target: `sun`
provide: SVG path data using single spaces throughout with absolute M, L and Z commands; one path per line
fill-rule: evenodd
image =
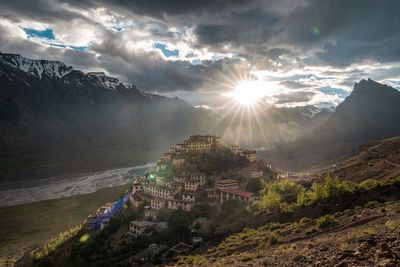
M 244 106 L 250 106 L 254 105 L 265 97 L 267 93 L 266 91 L 265 84 L 264 82 L 260 81 L 252 80 L 248 80 L 250 81 L 243 81 L 238 84 L 234 89 L 234 90 L 224 95 L 233 98 L 233 100 Z

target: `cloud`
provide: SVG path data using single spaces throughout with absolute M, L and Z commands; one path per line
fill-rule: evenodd
M 286 104 L 296 102 L 307 102 L 311 100 L 315 94 L 314 92 L 304 91 L 298 91 L 296 92 L 291 93 L 279 94 L 274 96 L 275 100 L 275 104 Z
M 284 80 L 286 81 L 282 81 L 281 80 L 280 85 L 282 85 L 287 88 L 292 89 L 297 89 L 302 88 L 309 87 L 311 86 L 304 83 L 299 82 L 291 80 Z
M 358 80 L 370 77 L 378 81 L 398 86 L 400 79 L 400 17 L 398 13 L 400 1 L 346 0 L 329 1 L 309 0 L 215 0 L 196 1 L 164 0 L 148 1 L 98 0 L 22 0 L 18 1 L 2 1 L 0 13 L 0 51 L 18 53 L 28 57 L 62 61 L 79 69 L 104 71 L 121 79 L 135 84 L 140 88 L 155 92 L 172 94 L 180 92 L 189 92 L 193 103 L 212 106 L 214 96 L 233 88 L 239 81 L 253 78 L 272 83 L 283 88 L 282 93 L 275 97 L 278 103 L 330 102 L 335 104 L 342 100 Z

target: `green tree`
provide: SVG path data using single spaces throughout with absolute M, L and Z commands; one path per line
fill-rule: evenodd
M 168 225 L 171 230 L 175 233 L 179 234 L 183 234 L 188 233 L 189 229 L 188 227 L 191 221 L 191 219 L 188 213 L 181 209 L 179 209 L 172 212 L 168 220 Z
M 201 202 L 199 203 L 194 205 L 193 209 L 191 213 L 193 217 L 193 218 L 204 217 L 209 218 L 211 210 L 211 208 L 208 202 Z
M 247 190 L 254 193 L 259 193 L 261 191 L 262 187 L 262 183 L 260 179 L 256 178 L 251 178 L 248 182 L 246 189 Z
M 279 192 L 272 189 L 267 189 L 263 194 L 260 201 L 260 204 L 263 209 L 270 210 L 275 210 L 279 209 L 282 199 L 281 195 Z

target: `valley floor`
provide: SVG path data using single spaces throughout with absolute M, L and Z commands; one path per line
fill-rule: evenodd
M 215 247 L 209 248 L 206 252 L 191 256 L 182 256 L 176 264 L 211 266 L 335 266 L 339 267 L 352 266 L 399 266 L 400 262 L 400 201 L 381 204 L 373 202 L 369 204 L 375 206 L 368 208 L 359 208 L 336 213 L 333 220 L 329 218 L 312 220 L 304 219 L 294 223 L 281 225 L 277 224 L 266 225 L 255 230 L 251 229 L 246 230 L 241 233 L 231 235 Z
M 128 189 L 129 185 L 124 185 L 109 188 L 101 189 L 94 193 L 73 196 L 52 200 L 48 200 L 8 207 L 0 208 L 0 266 L 7 266 L 6 264 L 13 262 L 25 253 L 33 250 L 41 245 L 51 237 L 74 226 L 82 223 L 88 215 L 95 212 L 97 208 L 105 203 L 118 199 L 124 191 Z

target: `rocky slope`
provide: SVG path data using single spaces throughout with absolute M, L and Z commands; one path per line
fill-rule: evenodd
M 336 213 L 330 223 L 321 223 L 322 219 L 310 220 L 304 219 L 294 223 L 276 225 L 272 227 L 265 226 L 254 230 L 250 229 L 241 233 L 230 236 L 213 249 L 209 249 L 206 253 L 181 258 L 175 265 L 184 264 L 202 266 L 335 266 L 398 266 L 400 259 L 400 237 L 400 202 L 396 201 L 372 207 L 351 209 Z
M 195 108 L 177 98 L 173 99 L 143 92 L 135 87 L 121 82 L 116 78 L 110 77 L 102 73 L 84 73 L 60 62 L 27 59 L 19 55 L 1 53 L 0 59 L 0 176 L 4 179 L 13 179 L 23 177 L 43 177 L 51 175 L 111 168 L 135 164 L 153 160 L 158 153 L 182 138 L 195 132 L 202 132 L 215 119 L 215 115 L 208 111 Z
M 347 179 L 353 181 L 361 181 L 369 179 L 386 179 L 400 176 L 400 136 L 395 137 L 376 142 L 366 145 L 364 149 L 359 153 L 345 160 L 335 163 L 327 168 L 321 169 L 316 171 L 321 179 L 325 177 L 329 172 L 333 177 L 341 179 Z

